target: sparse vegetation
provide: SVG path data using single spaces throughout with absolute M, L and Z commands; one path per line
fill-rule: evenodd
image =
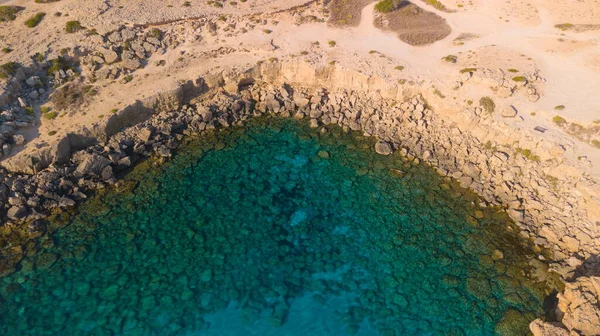
M 558 111 L 563 110 L 565 109 L 565 106 L 563 105 L 558 105 L 553 108 L 556 110 L 560 110 Z
M 6 54 L 7 53 L 9 53 L 13 51 L 10 47 L 4 47 L 2 50 L 2 52 Z
M 271 34 L 272 32 L 272 30 L 268 29 L 263 29 L 263 33 L 267 34 Z
M 50 112 L 51 109 L 48 107 L 46 106 L 44 106 L 40 108 L 40 110 L 42 114 L 46 114 L 46 113 Z
M 400 65 L 398 66 L 397 66 L 393 69 L 400 71 L 404 70 L 405 67 Z
M 517 77 L 513 77 L 512 80 L 516 82 L 527 82 L 527 79 L 523 76 L 515 76 Z
M 375 50 L 371 50 L 370 49 L 369 54 L 372 54 L 379 53 Z
M 0 78 L 8 78 L 13 76 L 16 72 L 20 65 L 18 63 L 14 62 L 9 62 L 4 64 L 0 65 Z
M 547 181 L 552 188 L 556 190 L 557 188 L 558 182 L 558 178 L 555 177 L 551 175 L 547 175 L 546 173 L 545 177 Z
M 125 76 L 123 80 L 125 82 L 123 83 L 128 83 L 132 81 L 133 79 L 133 75 L 129 74 L 130 75 Z
M 37 26 L 42 20 L 45 16 L 46 14 L 42 12 L 36 14 L 27 20 L 25 21 L 25 25 L 30 28 L 33 28 Z
M 423 1 L 441 11 L 448 11 L 446 7 L 440 1 L 436 0 L 425 0 Z
M 49 112 L 47 113 L 46 113 L 42 115 L 44 119 L 48 120 L 52 120 L 56 118 L 59 115 L 55 112 Z
M 463 68 L 465 69 L 461 69 L 460 72 L 461 74 L 474 72 L 477 71 L 477 68 Z
M 34 111 L 32 107 L 28 106 L 26 107 L 25 108 L 25 113 L 28 115 L 34 115 Z
M 190 1 L 185 1 L 183 4 L 183 6 L 188 7 L 192 6 L 191 5 Z
M 398 82 L 401 86 L 402 85 L 406 84 L 407 80 L 405 79 L 399 79 Z
M 526 158 L 532 161 L 538 162 L 540 161 L 540 157 L 532 153 L 532 152 L 530 149 L 517 147 L 515 150 L 518 153 L 522 155 Z
M 443 99 L 446 97 L 437 89 L 435 89 L 433 93 Z
M 591 145 L 596 148 L 600 149 L 600 141 L 595 139 L 594 139 L 592 140 L 591 141 Z
M 116 108 L 114 108 L 109 111 L 111 112 L 109 113 L 114 114 L 118 112 L 118 109 Z
M 398 0 L 382 0 L 376 4 L 374 9 L 381 13 L 388 13 L 393 11 L 399 8 L 403 2 L 404 1 Z
M 331 62 L 330 60 L 329 65 L 335 65 L 336 63 L 336 61 L 334 60 L 332 61 Z
M 48 136 L 52 136 L 56 134 L 58 132 L 54 130 L 53 130 L 49 132 L 48 131 Z
M 554 27 L 564 31 L 571 29 L 574 25 L 570 23 L 563 23 L 561 24 L 556 24 Z
M 52 65 L 50 67 L 47 71 L 48 74 L 51 75 L 61 70 L 66 71 L 70 69 L 71 69 L 71 65 L 62 57 L 59 56 L 58 58 L 54 59 L 51 61 Z
M 329 40 L 328 43 L 330 47 L 334 47 L 336 46 L 336 42 L 332 40 Z
M 512 69 L 508 69 L 507 71 L 513 73 L 518 73 L 519 71 L 519 70 L 511 68 Z
M 80 21 L 69 21 L 66 23 L 66 27 L 65 29 L 67 33 L 75 33 L 83 29 L 83 28 L 79 22 Z
M 15 6 L 0 6 L 0 22 L 5 22 L 12 21 L 16 19 L 16 14 L 24 9 L 23 7 Z
M 44 61 L 45 58 L 43 54 L 38 52 L 38 53 L 35 54 L 33 58 L 36 62 L 40 63 Z
M 450 63 L 456 63 L 458 59 L 457 56 L 453 55 L 448 55 L 442 58 L 442 60 L 443 60 Z
M 84 88 L 82 84 L 78 82 L 71 82 L 55 90 L 51 96 L 51 101 L 56 109 L 61 110 L 74 109 L 80 106 L 85 102 L 86 96 Z
M 492 114 L 495 110 L 496 105 L 492 99 L 492 98 L 485 96 L 487 97 L 482 97 L 479 102 L 480 104 L 487 113 Z
M 563 125 L 567 124 L 567 120 L 562 117 L 557 115 L 553 117 L 552 121 L 559 126 L 563 126 Z
M 158 28 L 152 28 L 148 33 L 148 37 L 155 38 L 159 39 L 159 41 L 162 37 L 162 31 Z

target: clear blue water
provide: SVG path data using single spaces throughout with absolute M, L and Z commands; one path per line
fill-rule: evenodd
M 300 122 L 283 119 L 264 119 L 251 121 L 246 127 L 204 135 L 183 146 L 172 161 L 158 166 L 147 161 L 128 175 L 122 188 L 95 196 L 71 214 L 53 222 L 54 233 L 43 236 L 35 247 L 30 246 L 18 272 L 0 279 L 0 335 L 430 335 L 525 335 L 528 321 L 543 314 L 542 301 L 548 285 L 530 279 L 527 265 L 532 254 L 521 240 L 507 230 L 508 216 L 491 208 L 478 209 L 476 196 L 464 191 L 426 166 L 406 163 L 398 156 L 381 157 L 372 151 L 374 141 L 353 133 L 345 134 L 335 127 L 328 132 L 319 132 Z

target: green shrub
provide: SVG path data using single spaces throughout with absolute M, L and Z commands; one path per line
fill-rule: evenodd
M 69 21 L 66 23 L 66 27 L 65 29 L 67 33 L 75 33 L 83 29 L 83 28 L 79 22 L 80 21 Z
M 556 124 L 560 126 L 567 124 L 567 120 L 562 117 L 557 115 L 553 117 L 552 121 Z
M 8 78 L 13 76 L 16 72 L 20 65 L 18 63 L 14 62 L 9 62 L 4 64 L 0 65 L 0 78 Z
M 263 33 L 267 34 L 271 34 L 272 32 L 272 30 L 268 29 L 263 29 Z
M 2 50 L 3 53 L 9 53 L 13 51 L 12 49 L 8 47 L 4 47 Z
M 516 82 L 527 82 L 527 79 L 523 76 L 515 76 L 517 77 L 513 77 L 512 80 Z
M 563 105 L 558 105 L 557 107 L 556 105 L 554 109 L 557 110 L 564 110 L 565 108 L 565 106 Z
M 25 107 L 25 113 L 28 115 L 34 115 L 34 111 L 32 107 L 28 106 L 29 107 Z
M 393 11 L 399 8 L 402 1 L 398 0 L 382 0 L 376 4 L 374 9 L 381 13 L 388 13 Z
M 520 71 L 516 69 L 511 69 L 513 68 L 506 70 L 512 73 L 517 73 Z
M 58 115 L 56 112 L 50 112 L 43 114 L 43 118 L 47 120 L 51 120 L 55 119 Z
M 442 60 L 443 60 L 450 63 L 456 63 L 457 61 L 457 56 L 453 55 L 448 55 L 442 58 Z
M 465 68 L 460 70 L 460 73 L 469 73 L 477 71 L 477 68 Z
M 60 0 L 36 0 L 33 2 L 38 3 L 50 3 L 57 2 Z
M 71 65 L 62 57 L 61 58 L 60 56 L 55 59 L 51 60 L 51 64 L 52 64 L 48 70 L 47 71 L 48 74 L 51 75 L 61 70 L 65 71 L 69 69 L 71 69 Z
M 56 134 L 58 132 L 54 130 L 49 132 L 48 131 L 48 136 L 52 136 Z
M 25 21 L 25 25 L 30 28 L 33 28 L 37 26 L 42 20 L 45 16 L 46 14 L 42 12 L 36 14 L 27 20 Z
M 529 149 L 517 147 L 515 150 L 518 154 L 519 153 L 529 160 L 538 162 L 540 161 L 540 157 L 532 153 L 533 152 Z
M 118 109 L 116 108 L 114 108 L 109 111 L 111 114 L 114 114 L 118 112 Z
M 443 11 L 447 11 L 447 9 L 440 1 L 436 0 L 425 0 L 426 3 L 430 5 L 439 10 Z
M 38 53 L 35 54 L 33 58 L 37 63 L 39 63 L 43 62 L 45 58 L 43 54 L 38 52 Z
M 393 69 L 400 71 L 404 70 L 405 67 L 403 66 L 397 66 Z
M 50 112 L 50 108 L 46 106 L 42 106 L 40 110 L 42 114 L 44 114 Z
M 600 149 L 600 141 L 595 139 L 593 140 L 591 140 L 591 145 L 596 148 Z
M 12 21 L 16 19 L 16 14 L 24 9 L 23 7 L 13 6 L 0 6 L 0 22 L 5 22 Z
M 161 30 L 158 28 L 152 28 L 148 33 L 148 37 L 156 38 L 160 40 L 161 39 L 163 35 Z
M 328 43 L 330 47 L 334 47 L 336 46 L 336 42 L 332 40 L 329 40 Z
M 480 104 L 484 109 L 487 113 L 492 114 L 495 110 L 495 104 L 492 98 L 485 96 L 487 97 L 482 97 L 479 102 Z

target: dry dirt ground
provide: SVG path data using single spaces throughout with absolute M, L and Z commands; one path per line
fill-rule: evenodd
M 600 30 L 558 29 L 558 24 L 587 25 L 600 23 L 600 0 L 582 0 L 573 5 L 571 1 L 527 0 L 445 0 L 441 2 L 452 12 L 442 11 L 417 0 L 410 8 L 420 13 L 413 21 L 401 12 L 392 14 L 394 25 L 385 32 L 375 26 L 374 2 L 369 1 L 334 0 L 326 3 L 301 0 L 257 1 L 227 1 L 222 8 L 195 0 L 191 0 L 188 8 L 183 1 L 82 1 L 68 0 L 45 4 L 22 0 L 15 0 L 8 3 L 25 7 L 14 21 L 0 23 L 0 48 L 9 47 L 14 51 L 0 54 L 0 64 L 12 61 L 27 63 L 35 53 L 41 52 L 48 58 L 55 58 L 63 48 L 70 48 L 69 55 L 75 55 L 82 50 L 94 50 L 102 40 L 101 36 L 121 26 L 152 26 L 178 36 L 179 40 L 163 53 L 153 54 L 142 69 L 136 70 L 129 82 L 105 79 L 92 83 L 99 92 L 89 103 L 76 111 L 60 114 L 56 120 L 40 120 L 37 129 L 27 133 L 26 150 L 32 151 L 41 144 L 54 141 L 49 132 L 65 132 L 71 128 L 91 125 L 107 115 L 109 110 L 121 108 L 139 99 L 212 71 L 234 67 L 241 70 L 270 59 L 305 62 L 315 66 L 327 66 L 335 61 L 336 66 L 393 81 L 407 81 L 431 91 L 436 90 L 443 98 L 439 103 L 440 109 L 464 109 L 484 96 L 494 97 L 498 105 L 513 105 L 519 110 L 516 118 L 502 119 L 507 125 L 531 135 L 534 140 L 542 137 L 555 139 L 567 149 L 565 155 L 580 160 L 590 173 L 600 176 L 600 150 L 573 138 L 551 121 L 555 115 L 587 126 L 600 119 L 600 79 Z M 511 97 L 499 98 L 493 86 L 485 81 L 465 80 L 461 70 L 467 68 L 482 68 L 504 75 L 509 85 L 513 76 L 538 76 L 544 79 L 534 83 L 540 100 L 528 101 L 520 88 Z M 101 35 L 87 36 L 85 32 L 65 34 L 66 21 L 77 20 L 89 30 L 94 29 Z M 37 12 L 46 12 L 46 16 L 36 28 L 27 28 L 23 22 Z M 408 44 L 414 35 L 418 41 L 430 41 L 434 43 L 416 46 Z M 203 22 L 212 17 L 217 30 L 211 32 Z M 422 20 L 429 20 L 424 32 L 414 28 Z M 532 130 L 538 125 L 549 129 L 542 135 Z M 455 62 L 443 61 L 448 56 L 454 56 Z M 557 105 L 565 105 L 565 110 L 554 110 Z M 39 113 L 41 102 L 33 107 Z M 157 66 L 158 61 L 164 61 L 164 66 Z M 82 75 L 89 80 L 90 73 Z

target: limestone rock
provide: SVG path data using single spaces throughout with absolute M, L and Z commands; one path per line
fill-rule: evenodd
M 107 64 L 111 64 L 119 60 L 119 55 L 114 51 L 110 49 L 102 48 L 101 48 L 100 52 L 103 56 L 104 59 Z
M 393 151 L 391 144 L 387 143 L 389 142 L 379 140 L 375 145 L 375 150 L 378 154 L 383 155 L 390 155 Z
M 501 112 L 501 116 L 507 118 L 512 118 L 516 116 L 517 115 L 517 111 L 514 107 L 509 105 L 509 106 L 504 107 Z
M 541 319 L 537 319 L 530 323 L 529 327 L 534 336 L 568 336 L 571 334 L 563 328 L 547 322 L 543 322 Z
M 10 219 L 17 220 L 21 219 L 27 216 L 27 208 L 24 206 L 13 206 L 8 210 L 7 215 Z
M 76 172 L 82 175 L 86 175 L 91 174 L 100 175 L 103 169 L 110 164 L 110 160 L 104 157 L 97 154 L 86 154 L 81 162 L 77 167 Z
M 558 308 L 563 314 L 561 322 L 570 330 L 576 330 L 580 335 L 585 336 L 600 335 L 600 277 L 595 276 L 589 277 L 579 277 L 574 283 L 567 283 L 563 293 L 558 294 L 559 303 Z

